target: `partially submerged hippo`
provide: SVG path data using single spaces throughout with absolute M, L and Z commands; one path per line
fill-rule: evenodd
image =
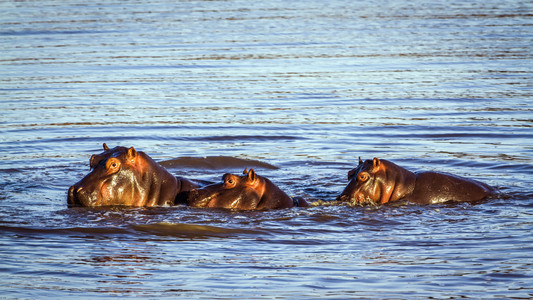
M 69 206 L 124 206 L 147 207 L 173 205 L 178 194 L 198 187 L 198 185 L 184 178 L 175 177 L 144 153 L 131 148 L 117 146 L 111 150 L 104 142 L 104 152 L 91 156 L 90 161 L 91 172 L 69 189 L 67 201 Z
M 482 200 L 494 192 L 493 188 L 483 183 L 453 175 L 429 171 L 425 172 L 414 173 L 389 161 L 376 158 L 363 162 L 359 157 L 359 163 L 357 167 L 348 172 L 349 183 L 337 200 L 352 202 L 359 205 L 370 204 L 378 205 L 401 200 L 406 200 L 412 203 L 423 204 L 434 204 L 449 201 L 471 201 Z
M 257 175 L 252 168 L 249 172 L 245 169 L 242 176 L 230 174 L 224 174 L 222 178 L 224 182 L 205 186 L 204 188 L 192 190 L 189 194 L 187 201 L 187 205 L 194 207 L 227 208 L 246 210 L 259 210 L 289 208 L 296 206 L 306 207 L 310 205 L 304 199 L 298 198 L 293 199 L 280 189 L 267 178 Z

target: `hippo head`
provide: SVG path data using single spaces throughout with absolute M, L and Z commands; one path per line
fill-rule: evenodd
M 388 202 L 397 200 L 409 192 L 414 186 L 415 175 L 412 173 L 388 161 L 375 158 L 371 160 L 362 161 L 360 157 L 358 166 L 348 172 L 348 177 L 349 183 L 341 194 L 337 198 L 337 200 L 350 202 L 355 204 L 362 205 L 370 204 L 374 205 L 383 204 Z
M 104 152 L 90 156 L 90 163 L 91 172 L 69 189 L 67 201 L 69 206 L 148 206 L 173 204 L 176 193 L 176 179 L 143 152 L 137 152 L 134 148 L 118 147 L 111 149 L 104 143 Z
M 336 199 L 340 201 L 350 202 L 361 205 L 366 204 L 370 204 L 375 202 L 376 194 L 372 187 L 373 185 L 370 179 L 370 174 L 373 166 L 373 162 L 368 160 L 363 162 L 359 156 L 359 162 L 357 166 L 348 172 L 348 179 L 349 183 L 343 191 Z
M 253 169 L 249 171 L 245 170 L 242 176 L 227 173 L 222 176 L 222 182 L 206 186 L 204 188 L 192 190 L 189 194 L 187 201 L 188 206 L 199 207 L 234 208 L 243 209 L 254 209 L 257 205 L 261 197 L 258 187 L 261 186 L 260 179 L 255 173 Z

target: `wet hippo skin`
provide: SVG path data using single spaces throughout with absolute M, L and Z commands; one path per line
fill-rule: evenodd
M 81 180 L 69 188 L 67 202 L 69 206 L 123 206 L 146 207 L 173 205 L 178 194 L 198 187 L 196 183 L 181 177 L 175 177 L 146 154 L 140 151 L 136 151 L 133 147 L 129 148 L 117 146 L 111 150 L 104 142 L 104 152 L 90 156 L 90 163 L 91 171 Z
M 471 201 L 482 200 L 494 192 L 493 188 L 481 182 L 453 175 L 430 171 L 417 173 L 412 172 L 389 161 L 376 158 L 364 161 L 359 158 L 359 163 L 357 167 L 348 172 L 349 183 L 341 194 L 337 198 L 337 200 L 350 202 L 361 205 L 370 204 L 378 205 L 396 201 L 405 200 L 412 203 L 423 204 L 432 204 L 450 201 Z
M 244 175 L 240 176 L 228 173 L 224 174 L 222 178 L 223 182 L 206 186 L 200 189 L 192 190 L 189 194 L 187 201 L 187 205 L 194 207 L 221 208 L 226 208 L 246 210 L 259 210 L 289 208 L 296 206 L 308 206 L 307 202 L 300 198 L 293 199 L 290 197 L 267 178 L 257 175 L 252 168 L 250 171 L 244 170 Z

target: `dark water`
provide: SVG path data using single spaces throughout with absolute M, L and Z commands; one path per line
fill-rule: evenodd
M 438 298 L 533 298 L 533 145 L 532 80 L 533 4 L 529 1 L 160 1 L 2 1 L 0 12 L 0 298 L 63 298 L 119 296 L 153 298 L 257 299 Z M 302 196 L 320 205 L 306 209 L 248 212 L 171 207 L 147 209 L 69 209 L 66 205 L 66 189 L 88 172 L 89 155 L 100 152 L 103 141 L 110 146 L 133 146 L 157 159 L 174 174 L 215 181 L 225 172 L 237 173 L 250 166 L 294 196 Z M 346 185 L 346 172 L 355 164 L 358 156 L 387 158 L 411 170 L 437 170 L 467 176 L 498 187 L 500 195 L 483 202 L 422 206 L 353 207 L 329 203 Z

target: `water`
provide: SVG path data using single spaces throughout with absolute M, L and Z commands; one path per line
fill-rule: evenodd
M 532 57 L 531 1 L 303 1 L 162 1 L 33 1 L 0 3 L 0 291 L 5 298 L 102 297 L 238 299 L 455 298 L 533 298 L 533 210 Z M 246 212 L 179 207 L 142 209 L 106 209 L 66 208 L 67 188 L 87 173 L 90 154 L 99 153 L 104 142 L 111 146 L 133 146 L 153 157 L 176 175 L 216 181 L 226 172 L 238 173 L 251 166 L 293 196 L 303 196 L 317 206 L 264 212 Z M 388 159 L 411 170 L 438 170 L 481 180 L 500 189 L 499 196 L 483 202 L 420 206 L 353 207 L 331 203 L 346 185 L 346 172 L 355 165 L 358 157 Z

